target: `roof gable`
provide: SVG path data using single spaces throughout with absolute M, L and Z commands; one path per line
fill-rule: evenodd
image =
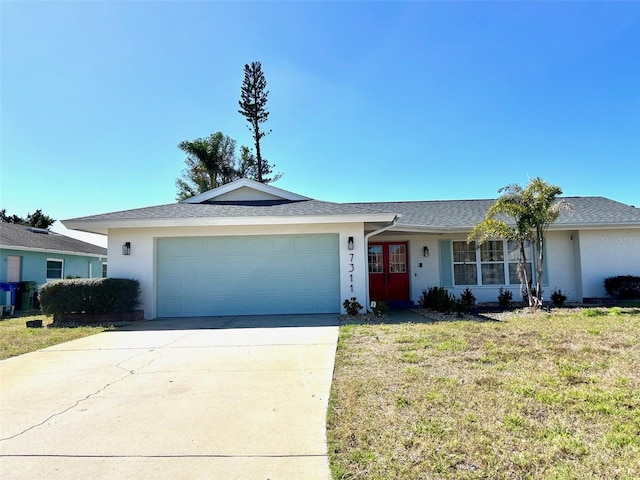
M 247 202 L 281 200 L 295 201 L 310 200 L 310 198 L 306 197 L 269 185 L 243 178 L 208 191 L 182 201 L 181 203 L 202 203 L 227 202 L 231 201 L 238 202 Z

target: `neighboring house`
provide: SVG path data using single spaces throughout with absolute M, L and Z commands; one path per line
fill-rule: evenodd
M 108 235 L 110 275 L 140 280 L 146 318 L 286 313 L 331 313 L 343 311 L 342 301 L 355 296 L 364 306 L 372 300 L 416 303 L 424 289 L 441 285 L 457 295 L 469 287 L 480 302 L 496 301 L 500 287 L 512 291 L 516 300 L 520 295 L 516 271 L 517 251 L 510 243 L 498 239 L 487 242 L 479 248 L 465 241 L 472 227 L 482 220 L 493 200 L 424 201 L 338 204 L 314 200 L 282 189 L 242 179 L 178 203 L 65 220 L 63 225 L 75 229 Z M 575 213 L 565 213 L 548 229 L 543 284 L 547 297 L 559 288 L 573 301 L 605 296 L 603 281 L 606 276 L 629 274 L 640 275 L 640 209 L 600 197 L 567 197 Z M 534 258 L 530 247 L 529 260 Z
M 65 278 L 69 276 L 87 278 L 106 276 L 107 258 L 107 249 L 44 229 L 40 229 L 27 226 L 0 222 L 0 282 L 36 282 L 36 287 L 50 280 Z

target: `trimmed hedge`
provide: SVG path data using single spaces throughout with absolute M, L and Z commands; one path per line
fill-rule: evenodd
M 604 280 L 604 286 L 607 294 L 617 299 L 625 300 L 640 299 L 640 276 L 625 275 L 623 276 L 619 276 L 609 277 Z
M 139 304 L 140 290 L 139 281 L 131 279 L 109 278 L 102 278 L 98 279 L 67 279 L 48 282 L 39 288 L 39 299 L 44 315 L 55 315 L 77 313 L 120 313 L 134 311 Z

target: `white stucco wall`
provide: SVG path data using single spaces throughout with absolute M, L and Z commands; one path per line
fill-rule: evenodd
M 609 230 L 582 230 L 579 235 L 580 253 L 580 265 L 582 273 L 582 288 L 584 297 L 607 297 L 603 282 L 606 277 L 621 275 L 640 275 L 640 229 L 611 229 Z
M 439 240 L 460 241 L 466 241 L 466 234 L 444 235 L 387 234 L 371 238 L 370 241 L 409 241 L 409 250 L 410 298 L 413 302 L 417 302 L 421 296 L 423 291 L 435 286 L 441 286 Z M 580 266 L 575 259 L 580 257 L 576 253 L 578 239 L 578 232 L 549 232 L 546 237 L 547 247 L 547 256 L 546 261 L 548 282 L 544 286 L 544 298 L 549 299 L 552 292 L 557 289 L 561 289 L 567 296 L 569 301 L 581 301 L 582 297 L 579 270 Z M 487 286 L 477 285 L 470 287 L 478 303 L 489 302 L 497 302 L 500 286 Z M 514 301 L 521 300 L 519 285 L 511 285 L 505 288 L 512 292 Z M 468 287 L 465 286 L 447 286 L 448 290 L 457 297 Z M 423 246 L 429 246 L 429 257 L 423 257 Z
M 569 302 L 578 302 L 582 301 L 582 292 L 578 266 L 576 263 L 576 255 L 574 250 L 578 248 L 579 236 L 577 231 L 566 231 L 552 232 L 547 232 L 545 237 L 546 245 L 546 273 L 547 281 L 543 288 L 543 299 L 548 302 L 551 298 L 551 294 L 556 290 L 561 290 L 566 295 Z
M 343 311 L 342 304 L 343 300 L 355 296 L 363 305 L 365 301 L 366 249 L 364 247 L 364 229 L 362 223 L 347 223 L 345 224 L 292 225 L 268 226 L 264 225 L 248 226 L 197 227 L 110 229 L 108 234 L 109 270 L 109 277 L 133 278 L 140 282 L 142 302 L 146 320 L 156 318 L 157 305 L 156 290 L 156 242 L 157 238 L 200 236 L 271 235 L 335 233 L 339 235 L 340 261 L 340 306 L 336 305 L 336 311 Z M 131 254 L 127 256 L 122 255 L 122 245 L 126 242 L 131 242 Z M 348 250 L 347 242 L 349 236 L 354 237 L 354 250 Z
M 339 234 L 340 262 L 340 305 L 335 309 L 344 312 L 342 305 L 344 299 L 355 297 L 364 305 L 366 301 L 367 253 L 364 243 L 363 225 L 359 223 L 343 224 L 262 226 L 191 227 L 139 229 L 110 229 L 109 234 L 109 277 L 133 278 L 140 281 L 145 318 L 155 318 L 157 302 L 155 288 L 156 268 L 156 239 L 168 237 L 332 233 Z M 547 236 L 546 263 L 548 281 L 545 286 L 545 299 L 549 299 L 552 290 L 560 289 L 567 294 L 569 301 L 581 301 L 583 297 L 602 297 L 606 295 L 603 285 L 604 278 L 615 275 L 640 275 L 640 229 L 619 229 L 615 230 L 593 230 L 550 232 Z M 466 240 L 466 235 L 441 235 L 392 233 L 373 237 L 369 241 L 408 241 L 409 253 L 410 299 L 416 303 L 424 290 L 441 284 L 439 240 Z M 472 290 L 478 302 L 496 302 L 499 286 L 473 286 Z M 120 253 L 125 242 L 131 242 L 131 255 L 125 257 Z M 520 299 L 519 286 L 510 286 L 515 301 Z M 448 287 L 458 297 L 466 287 Z M 354 237 L 354 250 L 348 250 L 347 243 L 350 236 Z M 423 255 L 424 246 L 429 247 L 429 258 Z
M 398 234 L 388 234 L 371 237 L 370 242 L 408 242 L 409 262 L 410 300 L 416 303 L 421 296 L 423 290 L 434 286 L 438 286 L 440 281 L 440 275 L 438 241 L 439 237 L 434 235 Z M 429 257 L 424 257 L 424 248 L 426 245 L 429 249 Z

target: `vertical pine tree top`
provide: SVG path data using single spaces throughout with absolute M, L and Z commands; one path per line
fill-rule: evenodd
M 245 64 L 244 69 L 244 78 L 241 90 L 241 97 L 239 103 L 240 109 L 237 111 L 244 116 L 249 124 L 248 128 L 252 132 L 256 153 L 256 181 L 267 183 L 280 177 L 272 179 L 265 178 L 272 172 L 272 167 L 262 155 L 260 142 L 263 137 L 271 132 L 260 129 L 260 124 L 267 121 L 269 113 L 266 109 L 266 105 L 269 93 L 266 89 L 266 80 L 262 71 L 260 62 L 255 61 L 250 64 Z
M 243 115 L 254 128 L 259 124 L 267 121 L 269 113 L 266 109 L 269 91 L 266 90 L 266 80 L 262 71 L 261 62 L 253 62 L 250 64 L 245 64 L 244 69 L 244 78 L 241 90 L 241 98 L 239 102 L 240 108 L 238 112 Z M 267 132 L 261 132 L 260 138 L 267 134 Z

